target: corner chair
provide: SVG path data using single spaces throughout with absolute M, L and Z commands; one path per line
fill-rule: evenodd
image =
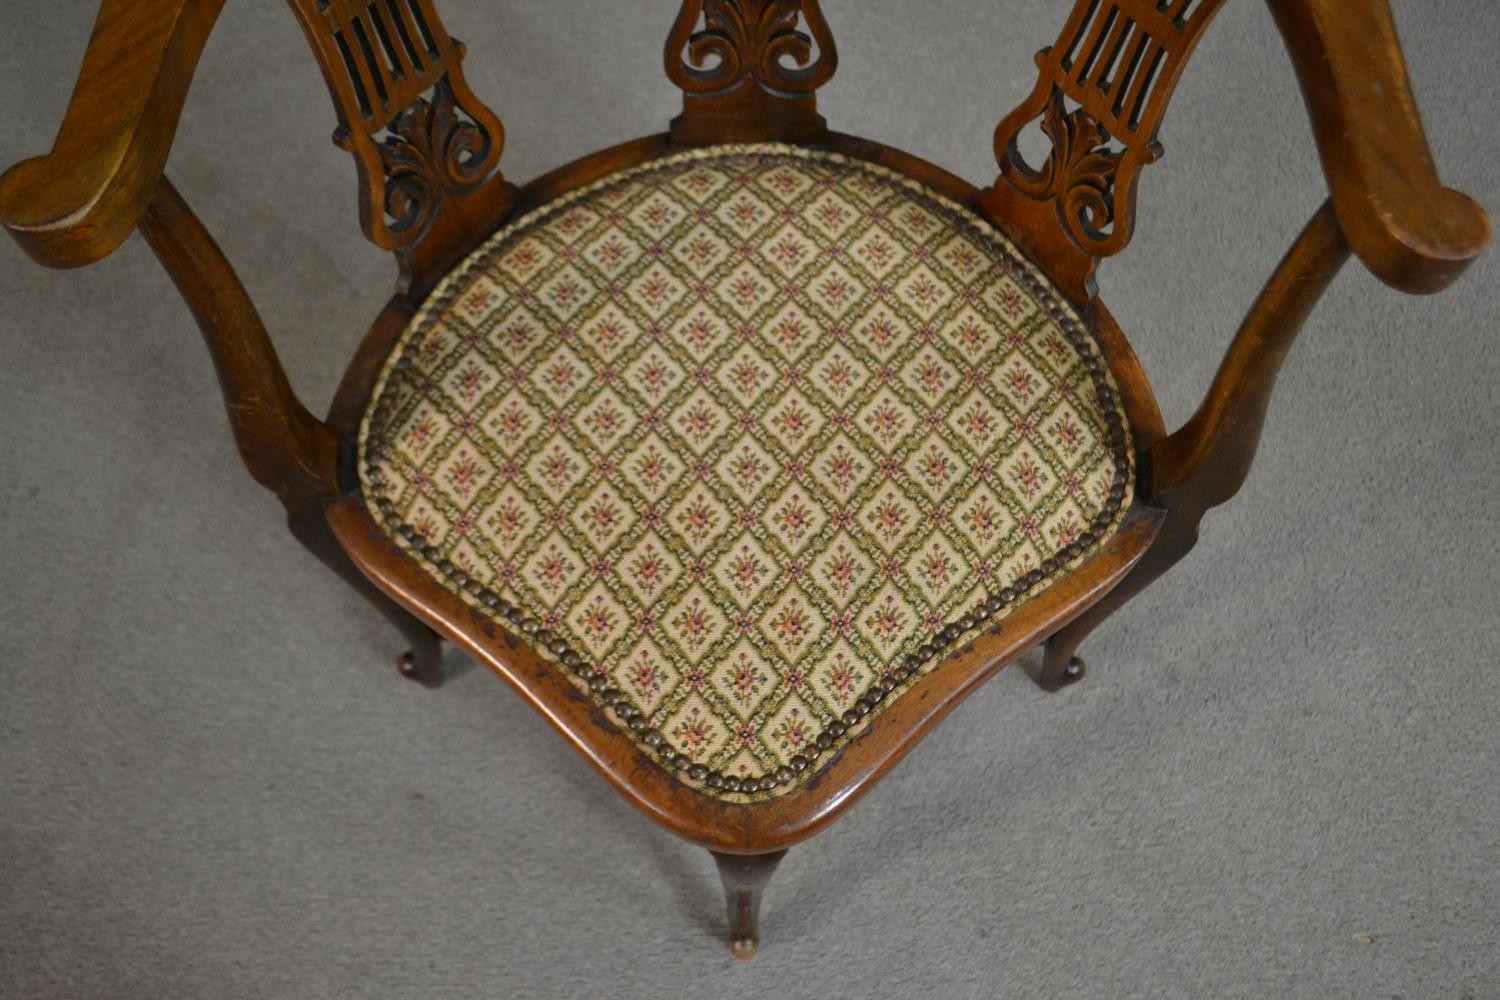
M 1130 242 L 1139 172 L 1161 154 L 1156 134 L 1185 63 L 1224 0 L 1077 0 L 1054 44 L 1038 53 L 1036 87 L 994 132 L 998 176 L 982 190 L 912 155 L 828 129 L 815 96 L 839 56 L 819 0 L 684 0 L 666 38 L 665 71 L 684 96 L 669 130 L 590 155 L 518 187 L 502 174 L 503 124 L 465 84 L 462 45 L 448 35 L 431 0 L 289 0 L 327 81 L 338 122 L 333 141 L 354 156 L 364 234 L 397 257 L 398 277 L 321 420 L 294 396 L 245 288 L 163 170 L 195 66 L 224 0 L 103 0 L 71 102 L 52 149 L 0 177 L 0 222 L 34 260 L 52 268 L 94 263 L 139 229 L 195 315 L 217 370 L 236 443 L 251 475 L 283 503 L 292 535 L 378 607 L 406 637 L 400 672 L 425 686 L 441 683 L 440 641 L 451 641 L 507 681 L 623 796 L 653 820 L 714 853 L 726 889 L 730 946 L 740 958 L 756 952 L 761 891 L 786 850 L 833 822 L 981 681 L 1041 642 L 1038 684 L 1055 691 L 1085 677 L 1079 646 L 1096 626 L 1193 548 L 1202 516 L 1237 493 L 1253 460 L 1278 369 L 1305 319 L 1350 254 L 1398 291 L 1431 294 L 1449 285 L 1488 242 L 1489 219 L 1472 200 L 1441 185 L 1422 131 L 1386 0 L 1267 0 L 1298 74 L 1330 192 L 1266 282 L 1193 418 L 1170 434 L 1129 344 L 1095 291 L 1094 267 Z M 1016 136 L 1037 121 L 1051 148 L 1039 165 L 1021 155 Z

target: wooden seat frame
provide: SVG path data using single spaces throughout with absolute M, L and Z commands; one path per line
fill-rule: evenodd
M 405 674 L 430 686 L 441 682 L 439 635 L 452 640 L 511 683 L 631 802 L 660 824 L 714 852 L 727 892 L 731 943 L 737 956 L 754 954 L 761 889 L 787 848 L 831 823 L 979 683 L 1040 641 L 1047 645 L 1036 680 L 1051 691 L 1083 677 L 1078 645 L 1104 619 L 1193 548 L 1202 516 L 1237 493 L 1252 462 L 1277 372 L 1302 324 L 1351 251 L 1384 282 L 1405 292 L 1437 292 L 1453 281 L 1489 240 L 1489 218 L 1472 200 L 1441 185 L 1427 147 L 1386 0 L 1267 0 L 1301 83 L 1331 195 L 1298 236 L 1237 331 L 1197 413 L 1169 435 L 1137 359 L 1094 288 L 1094 267 L 1131 239 L 1138 171 L 1160 155 L 1156 132 L 1186 61 L 1224 0 L 1078 0 L 1055 44 L 1039 53 L 1036 88 L 995 130 L 998 177 L 983 191 L 915 156 L 827 129 L 814 94 L 834 73 L 838 52 L 818 0 L 684 0 L 666 41 L 666 74 L 684 92 L 682 112 L 667 132 L 597 152 L 519 187 L 502 176 L 503 125 L 469 90 L 460 67 L 465 48 L 447 35 L 431 0 L 289 0 L 319 61 L 339 118 L 334 140 L 356 158 L 363 231 L 398 258 L 399 280 L 345 374 L 326 419 L 319 420 L 294 396 L 263 325 L 227 260 L 163 172 L 195 65 L 225 0 L 103 0 L 71 102 L 50 154 L 19 163 L 0 178 L 0 221 L 32 258 L 51 268 L 84 265 L 104 257 L 139 228 L 195 315 L 217 369 L 236 442 L 250 474 L 279 497 L 296 538 L 368 597 L 402 630 L 412 648 L 399 661 Z M 692 146 L 755 141 L 793 142 L 879 163 L 972 208 L 1017 242 L 1093 328 L 1122 393 L 1140 472 L 1125 524 L 1100 552 L 928 675 L 804 784 L 776 798 L 744 804 L 712 798 L 681 783 L 625 735 L 623 718 L 604 712 L 531 648 L 544 639 L 521 627 L 511 634 L 443 588 L 375 526 L 352 474 L 353 440 L 380 368 L 406 324 L 441 278 L 507 220 L 614 172 Z M 1037 120 L 1053 147 L 1040 167 L 1024 162 L 1017 134 Z

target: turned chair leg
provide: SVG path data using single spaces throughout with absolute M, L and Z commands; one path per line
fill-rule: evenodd
M 752 958 L 756 953 L 759 941 L 758 924 L 759 910 L 764 889 L 787 850 L 754 855 L 736 855 L 710 851 L 716 862 L 726 893 L 730 948 L 736 958 L 744 960 Z
M 381 591 L 360 572 L 334 537 L 319 507 L 288 512 L 288 523 L 292 533 L 310 552 L 358 591 L 400 631 L 410 647 L 396 658 L 397 668 L 402 675 L 429 688 L 439 687 L 443 680 L 441 636 Z

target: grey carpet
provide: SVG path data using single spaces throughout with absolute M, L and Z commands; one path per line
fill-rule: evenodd
M 1248 489 L 1208 523 L 1200 551 L 1096 635 L 1086 684 L 1054 697 L 1007 670 L 976 695 L 835 827 L 792 852 L 769 891 L 762 956 L 736 965 L 721 940 L 721 897 L 709 857 L 641 819 L 499 681 L 450 654 L 454 680 L 432 693 L 397 678 L 389 627 L 285 535 L 277 506 L 240 469 L 192 321 L 139 238 L 95 268 L 45 273 L 0 240 L 0 638 L 0 996 L 34 998 L 766 997 L 1500 997 L 1500 527 L 1498 251 L 1438 299 L 1403 297 L 1351 265 L 1291 356 Z M 1323 189 L 1288 61 L 1262 4 L 1235 0 L 1189 68 L 1163 134 L 1168 156 L 1144 176 L 1137 239 L 1103 274 L 1104 295 L 1137 346 L 1173 424 L 1190 413 L 1240 315 Z M 389 261 L 357 234 L 352 164 L 328 142 L 334 116 L 292 16 L 275 0 L 234 0 L 206 52 L 169 170 L 241 270 L 304 397 L 321 407 L 392 279 Z M 844 59 L 822 102 L 834 126 L 915 151 L 976 181 L 990 177 L 989 130 L 1032 82 L 1031 52 L 1054 36 L 1065 6 L 1056 0 L 827 0 Z M 594 148 L 661 128 L 677 102 L 659 67 L 673 2 L 447 0 L 450 28 L 470 44 L 470 82 L 507 118 L 507 172 L 522 180 Z M 1500 7 L 1491 2 L 1401 0 L 1396 9 L 1437 160 L 1447 182 L 1500 209 L 1500 119 L 1493 104 Z M 94 0 L 6 0 L 0 8 L 0 161 L 43 150 L 61 116 L 92 17 Z

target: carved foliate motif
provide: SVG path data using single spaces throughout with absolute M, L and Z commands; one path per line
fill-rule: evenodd
M 1001 177 L 981 201 L 1032 244 L 1047 244 L 1047 226 L 1055 233 L 1058 225 L 1088 261 L 1081 269 L 1092 272 L 1092 259 L 1117 254 L 1128 242 L 1133 231 L 1136 183 L 1140 169 L 1162 155 L 1155 135 L 1183 67 L 1223 0 L 1078 0 L 1056 43 L 1037 54 L 1039 77 L 1030 96 L 998 125 L 995 135 L 995 151 Z M 1053 147 L 1041 168 L 1030 167 L 1018 151 L 1017 135 L 1037 118 Z M 1054 204 L 1054 223 L 1017 201 Z
M 837 62 L 836 45 L 817 0 L 685 0 L 666 42 L 666 76 L 684 91 L 684 115 L 673 124 L 673 137 L 685 143 L 759 139 L 805 140 L 819 137 L 827 128 L 815 111 L 814 92 L 834 74 Z
M 1068 112 L 1061 92 L 1054 90 L 1044 107 L 1041 129 L 1053 146 L 1041 169 L 1032 170 L 1024 165 L 1013 151 L 1011 155 L 1016 168 L 1009 178 L 1012 184 L 1026 195 L 1038 200 L 1053 199 L 1057 201 L 1066 225 L 1084 248 L 1106 244 L 1117 215 L 1116 200 L 1120 193 L 1116 183 L 1123 156 L 1121 152 L 1110 148 L 1110 133 L 1081 107 Z
M 359 169 L 361 225 L 371 241 L 406 258 L 437 222 L 445 203 L 493 182 L 497 207 L 511 197 L 498 168 L 504 139 L 502 122 L 469 90 L 461 69 L 464 47 L 447 34 L 430 0 L 289 0 L 316 54 L 338 111 L 339 125 L 333 141 L 355 157 Z
M 396 115 L 388 125 L 388 133 L 377 147 L 385 176 L 383 205 L 390 231 L 402 235 L 423 229 L 444 197 L 464 194 L 486 178 L 491 161 L 492 138 L 480 124 L 460 118 L 446 77 L 435 85 L 430 100 L 422 97 Z
M 791 94 L 810 94 L 830 78 L 837 63 L 833 40 L 816 0 L 689 0 L 681 10 L 668 42 L 667 76 L 688 94 L 705 95 L 729 91 L 751 78 L 764 89 Z M 808 32 L 799 31 L 799 21 L 806 16 Z M 813 41 L 820 51 L 814 59 Z M 702 30 L 694 30 L 701 16 Z

